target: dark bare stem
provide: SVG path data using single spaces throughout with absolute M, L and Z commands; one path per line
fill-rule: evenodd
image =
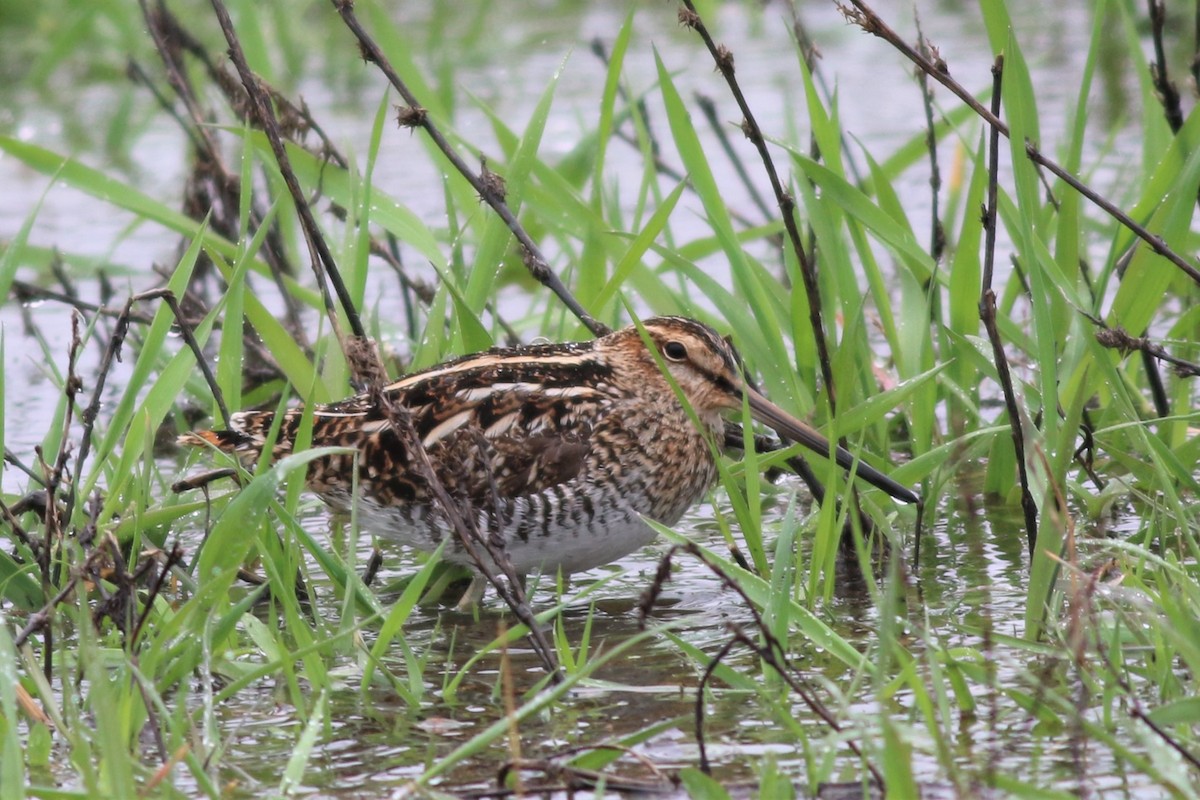
M 525 265 L 535 279 L 555 294 L 564 305 L 597 337 L 609 332 L 608 328 L 590 315 L 551 269 L 545 256 L 506 203 L 501 185 L 489 179 L 485 166 L 477 173 L 469 167 L 431 119 L 429 114 L 391 65 L 379 46 L 362 26 L 354 12 L 353 3 L 349 0 L 331 0 L 344 23 L 357 39 L 364 57 L 379 69 L 404 100 L 408 107 L 400 110 L 401 124 L 422 128 L 456 170 L 468 181 L 478 194 L 506 224 L 520 245 Z
M 242 188 L 239 177 L 230 171 L 216 136 L 215 120 L 202 109 L 182 58 L 184 52 L 190 53 L 202 62 L 214 83 L 223 88 L 230 83 L 205 49 L 168 10 L 163 0 L 158 0 L 152 12 L 147 0 L 139 0 L 149 33 L 165 69 L 168 83 L 182 102 L 187 112 L 186 120 L 138 67 L 131 67 L 131 73 L 151 88 L 157 100 L 179 124 L 196 148 L 197 162 L 193 169 L 193 180 L 198 184 L 194 192 L 208 196 L 196 199 L 197 207 L 192 208 L 193 216 L 199 218 L 209 215 L 214 227 L 232 240 L 238 239 L 238 220 L 228 217 L 241 207 Z M 294 272 L 285 255 L 286 250 L 277 226 L 272 225 L 267 234 L 262 255 L 269 268 L 284 307 L 289 328 L 300 344 L 307 350 L 307 338 L 294 297 L 287 289 L 284 276 Z M 266 216 L 262 208 L 251 201 L 249 221 L 252 228 L 261 227 Z M 248 105 L 230 98 L 230 105 L 236 112 Z M 220 197 L 220 203 L 211 202 Z
M 736 580 L 708 558 L 694 542 L 681 545 L 673 545 L 660 562 L 655 578 L 639 604 L 639 618 L 643 627 L 671 573 L 670 564 L 675 553 L 682 551 L 694 557 L 722 582 L 722 589 L 736 593 L 751 616 L 755 629 L 762 638 L 762 644 L 754 640 L 735 624 L 728 625 L 733 637 L 730 642 L 740 642 L 757 655 L 777 673 L 810 710 L 832 730 L 841 735 L 847 746 L 865 765 L 877 787 L 884 788 L 883 776 L 876 766 L 868 760 L 856 740 L 847 735 L 844 727 L 809 687 L 800 669 L 791 662 L 786 649 L 766 624 L 757 608 Z
M 680 23 L 695 30 L 701 38 L 726 82 L 743 116 L 743 130 L 759 154 L 780 210 L 787 235 L 800 267 L 809 307 L 809 318 L 820 362 L 824 386 L 829 402 L 831 415 L 836 411 L 836 393 L 831 360 L 822 318 L 820 293 L 817 280 L 816 268 L 805 249 L 796 219 L 795 199 L 784 188 L 766 144 L 765 138 L 736 79 L 733 56 L 727 48 L 716 44 L 691 0 L 683 0 L 684 7 L 680 12 Z
M 1190 378 L 1200 376 L 1200 364 L 1182 359 L 1168 353 L 1163 346 L 1146 337 L 1134 337 L 1120 327 L 1110 328 L 1100 318 L 1088 317 L 1097 327 L 1095 337 L 1102 346 L 1119 350 L 1123 353 L 1138 351 L 1145 357 L 1171 364 L 1179 377 Z
M 184 341 L 192 352 L 218 407 L 223 423 L 227 428 L 230 424 L 230 412 L 224 399 L 222 391 L 200 345 L 193 332 L 173 292 L 165 290 L 154 290 L 140 294 L 135 299 L 139 300 L 160 299 L 167 304 L 173 314 Z
M 708 757 L 704 728 L 705 708 L 705 690 L 715 671 L 739 641 L 736 636 L 726 641 L 719 651 L 712 657 L 707 665 L 696 690 L 696 698 L 694 708 L 694 725 L 699 754 L 699 769 L 706 774 L 711 774 L 711 767 Z
M 934 114 L 934 95 L 925 71 L 918 70 L 917 75 L 922 94 L 926 125 L 926 142 L 929 154 L 930 166 L 931 211 L 930 253 L 936 268 L 940 263 L 946 243 L 944 230 L 939 213 L 941 178 L 937 153 L 937 135 Z M 935 63 L 940 57 L 924 38 L 920 31 L 920 24 L 918 19 L 919 48 L 922 55 Z M 931 285 L 936 285 L 936 280 L 931 280 Z
M 62 303 L 80 311 L 107 317 L 118 317 L 126 313 L 125 308 L 115 308 L 86 301 L 68 294 L 47 289 L 15 279 L 12 283 L 12 295 L 20 302 L 24 303 L 43 300 Z M 149 324 L 152 320 L 152 315 L 137 313 L 129 313 L 129 321 L 141 324 Z
M 1150 72 L 1158 98 L 1162 104 L 1166 121 L 1174 134 L 1178 134 L 1184 123 L 1179 93 L 1174 83 L 1169 77 L 1163 36 L 1166 19 L 1166 9 L 1162 0 L 1147 0 L 1155 58 L 1150 65 Z M 1142 350 L 1141 358 L 1146 375 L 1149 390 L 1159 417 L 1170 416 L 1170 404 L 1165 385 L 1155 357 L 1148 350 Z
M 12 532 L 20 542 L 30 549 L 33 553 L 38 554 L 41 544 L 32 539 L 20 524 L 16 514 L 1 498 L 0 500 L 0 515 L 8 524 Z
M 1200 85 L 1200 0 L 1197 0 L 1193 13 L 1193 54 L 1191 64 L 1191 73 L 1195 84 Z
M 820 66 L 819 52 L 799 15 L 796 2 L 787 4 L 792 22 L 791 29 L 805 65 L 826 104 L 832 104 L 834 97 L 830 84 Z M 839 137 L 842 144 L 842 158 L 847 171 L 857 185 L 862 186 L 863 181 L 862 171 L 845 131 L 839 131 Z M 815 137 L 812 137 L 812 148 L 816 150 Z M 810 253 L 815 245 L 810 245 Z
M 725 124 L 718 118 L 715 102 L 709 97 L 697 92 L 695 99 L 711 129 L 717 137 L 719 143 L 749 195 L 753 203 L 767 220 L 772 219 L 772 213 L 755 184 L 751 179 L 743 161 L 733 146 L 726 132 Z
M 128 648 L 130 652 L 134 652 L 144 626 L 150 619 L 156 597 L 160 594 L 168 576 L 175 567 L 184 563 L 184 552 L 177 542 L 167 554 L 160 569 L 153 578 L 145 599 L 142 603 L 142 612 L 139 616 L 128 638 Z
M 71 520 L 76 502 L 76 487 L 91 448 L 94 426 L 100 410 L 104 388 L 114 361 L 119 360 L 120 352 L 128 332 L 134 304 L 140 301 L 158 299 L 164 301 L 171 309 L 185 342 L 192 351 L 218 406 L 225 424 L 229 425 L 229 413 L 220 388 L 200 346 L 185 318 L 173 293 L 166 289 L 156 289 L 130 297 L 122 313 L 117 316 L 110 340 L 101 361 L 90 403 L 81 416 L 83 428 L 75 464 L 76 480 L 71 483 L 67 497 L 64 519 Z
M 871 9 L 861 0 L 850 0 L 855 8 L 842 7 L 843 12 L 851 22 L 858 25 L 865 31 L 885 40 L 923 71 L 952 92 L 995 130 L 1005 137 L 1009 136 L 1008 126 L 999 119 L 998 112 L 987 109 L 945 70 L 922 56 L 904 41 Z M 1053 160 L 1042 154 L 1033 142 L 1025 142 L 1026 156 L 1036 164 L 1050 172 L 1133 233 L 1150 247 L 1152 251 L 1165 258 L 1200 285 L 1200 269 L 1167 245 L 1160 235 L 1151 232 L 1110 201 L 1093 190 Z
M 380 549 L 376 546 L 372 550 L 371 554 L 368 559 L 363 572 L 362 579 L 364 586 L 371 586 L 377 576 L 379 571 L 383 564 L 383 555 Z
M 31 614 L 26 624 L 13 640 L 15 649 L 19 649 L 31 635 L 42 629 L 49 627 L 49 621 L 56 607 L 74 591 L 79 579 L 79 575 L 73 573 L 63 587 L 37 612 Z M 49 651 L 47 651 L 47 664 L 50 664 Z M 47 678 L 51 677 L 48 673 Z
M 53 468 L 47 468 L 41 448 L 36 451 L 47 478 L 46 502 L 43 513 L 43 547 L 39 554 L 44 593 L 48 593 L 49 587 L 57 584 L 61 577 L 63 568 L 66 564 L 66 549 L 61 545 L 65 538 L 64 519 L 68 525 L 71 518 L 71 506 L 69 501 L 64 514 L 57 501 L 59 489 L 67 478 L 68 496 L 73 502 L 77 484 L 78 468 L 72 480 L 66 471 L 72 445 L 70 433 L 76 410 L 75 398 L 82 389 L 82 382 L 76 372 L 77 360 L 82 347 L 79 329 L 81 315 L 73 311 L 71 318 L 71 341 L 69 349 L 67 375 L 63 391 L 65 403 L 59 448 Z M 53 672 L 54 634 L 53 627 L 48 624 L 42 629 L 44 650 L 43 668 L 45 677 L 50 680 Z
M 3 456 L 4 462 L 12 465 L 22 472 L 34 482 L 45 487 L 45 478 L 30 467 L 22 462 L 12 451 L 5 446 Z
M 1140 355 L 1147 379 L 1148 389 L 1157 413 L 1161 417 L 1168 417 L 1171 412 L 1170 403 L 1163 378 L 1158 368 L 1158 362 L 1150 352 L 1143 349 Z
M 1121 678 L 1117 676 L 1121 681 L 1128 701 L 1131 705 L 1130 715 L 1143 723 L 1159 738 L 1174 750 L 1191 765 L 1194 770 L 1200 770 L 1200 756 L 1190 751 L 1174 736 L 1165 729 L 1157 724 L 1145 710 L 1136 691 Z
M 983 222 L 985 234 L 984 253 L 981 287 L 983 293 L 993 291 L 995 250 L 997 231 L 998 177 L 999 161 L 999 129 L 993 126 L 989 132 L 988 153 L 988 188 L 986 205 L 983 211 Z M 999 111 L 1003 66 L 1003 56 L 997 56 L 993 66 L 993 108 Z
M 370 387 L 374 402 L 384 411 L 390 424 L 413 461 L 412 466 L 429 488 L 452 530 L 478 570 L 489 582 L 521 622 L 527 626 L 530 644 L 554 682 L 560 682 L 564 677 L 558 665 L 555 653 L 527 603 L 520 577 L 515 572 L 502 544 L 494 544 L 481 532 L 474 516 L 464 514 L 460 505 L 453 500 L 437 475 L 429 456 L 412 423 L 411 411 L 392 402 L 381 390 L 381 384 Z
M 1095 469 L 1096 442 L 1094 437 L 1095 425 L 1088 410 L 1086 408 L 1083 412 L 1080 426 L 1081 438 L 1080 444 L 1073 453 L 1073 458 L 1090 478 L 1098 491 L 1102 491 L 1106 485 L 1106 481 L 1099 476 Z
M 197 152 L 207 152 L 207 143 L 197 132 L 202 129 L 188 122 L 167 95 L 162 92 L 152 78 L 136 60 L 130 59 L 126 67 L 126 74 L 134 83 L 139 83 L 149 90 L 158 104 L 175 122 Z M 161 38 L 155 25 L 149 24 L 148 28 L 168 69 L 172 68 L 160 44 Z M 150 19 L 148 8 L 143 2 L 142 8 L 145 16 Z M 178 84 L 172 80 L 173 86 Z
M 1162 0 L 1147 0 L 1155 59 L 1150 65 L 1150 72 L 1158 98 L 1163 106 L 1165 118 L 1173 133 L 1178 133 L 1183 126 L 1184 120 L 1179 93 L 1174 83 L 1169 77 L 1163 37 L 1166 18 L 1166 8 Z
M 1020 415 L 1008 362 L 996 320 L 996 300 L 992 285 L 993 281 L 997 216 L 999 141 L 1000 131 L 992 126 L 989 138 L 988 203 L 984 214 L 985 243 L 983 277 L 979 307 L 980 316 L 988 335 L 1009 418 L 1019 476 L 1029 552 L 1032 557 L 1036 543 L 1038 528 L 1037 510 L 1030 486 L 1025 453 L 1025 444 Z M 1000 102 L 1003 66 L 1003 57 L 997 56 L 993 69 L 994 80 L 992 97 L 993 111 L 998 112 Z
M 70 521 L 73 515 L 77 497 L 76 492 L 91 445 L 95 421 L 99 413 L 104 388 L 114 361 L 119 360 L 119 353 L 129 327 L 129 313 L 135 300 L 131 297 L 125 308 L 125 313 L 117 317 L 111 337 L 99 367 L 90 403 L 81 416 L 83 428 L 75 464 L 75 472 L 76 480 L 72 481 L 68 490 L 64 515 L 64 519 Z M 49 487 L 50 491 L 49 505 L 53 507 L 54 487 L 53 481 Z
M 309 204 L 290 165 L 279 124 L 268 98 L 247 63 L 223 0 L 210 0 L 229 46 L 229 53 L 252 105 L 253 110 L 269 142 L 281 174 L 293 200 L 309 250 L 311 263 L 325 306 L 328 318 L 357 380 L 362 385 L 369 383 L 371 372 L 383 373 L 382 365 L 374 369 L 364 366 L 362 354 L 356 355 L 342 333 L 336 307 L 329 293 L 329 285 L 333 287 L 354 336 L 361 342 L 367 342 L 367 335 L 332 254 L 314 218 Z

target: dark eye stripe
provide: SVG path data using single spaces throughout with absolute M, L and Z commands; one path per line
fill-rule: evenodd
M 705 376 L 716 385 L 722 391 L 731 395 L 740 395 L 740 392 L 734 384 L 724 375 L 708 374 Z
M 682 317 L 663 317 L 650 322 L 670 323 L 670 327 L 680 327 L 698 340 L 698 345 L 707 348 L 718 356 L 728 374 L 740 376 L 743 371 L 743 360 L 729 337 L 722 337 L 709 326 L 691 319 Z M 706 378 L 719 385 L 722 390 L 737 393 L 737 388 L 728 378 L 703 371 Z M 686 347 L 683 354 L 667 353 L 672 344 L 683 344 L 674 340 L 668 339 L 662 346 L 663 355 L 672 360 L 681 360 L 687 357 Z M 693 367 L 700 368 L 693 362 Z M 669 335 L 666 330 L 662 333 Z

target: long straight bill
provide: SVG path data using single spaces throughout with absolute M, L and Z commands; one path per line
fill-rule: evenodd
M 802 445 L 825 457 L 832 458 L 842 469 L 855 470 L 853 474 L 885 492 L 895 499 L 907 503 L 919 502 L 919 497 L 914 491 L 860 460 L 856 462 L 853 454 L 839 446 L 832 446 L 828 440 L 812 427 L 788 414 L 752 388 L 746 387 L 744 391 L 747 397 L 752 417 L 775 430 L 781 437 Z

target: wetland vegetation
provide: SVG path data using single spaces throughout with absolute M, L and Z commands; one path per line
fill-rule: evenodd
M 1197 511 L 1200 133 L 1194 94 L 1197 44 L 1184 7 L 1102 0 L 1046 5 L 1022 1 L 908 3 L 496 3 L 0 1 L 0 351 L 0 435 L 5 452 L 0 516 L 0 797 L 483 797 L 654 792 L 697 798 L 835 796 L 1194 797 L 1200 793 L 1200 522 Z M 174 447 L 175 436 L 241 409 L 334 401 L 378 380 L 501 343 L 576 340 L 654 313 L 692 315 L 731 335 L 764 394 L 923 495 L 920 508 L 896 503 L 817 458 L 797 475 L 796 450 L 751 437 L 722 462 L 718 487 L 655 545 L 566 581 L 543 575 L 514 612 L 491 591 L 481 607 L 462 612 L 445 603 L 461 574 L 369 534 L 302 491 L 309 452 L 242 470 Z

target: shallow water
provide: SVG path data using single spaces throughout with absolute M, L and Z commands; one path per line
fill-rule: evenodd
M 368 798 L 394 791 L 504 715 L 502 661 L 507 661 L 518 693 L 531 689 L 543 676 L 538 661 L 521 641 L 472 665 L 453 704 L 443 701 L 442 682 L 513 621 L 490 591 L 478 616 L 436 608 L 418 611 L 404 629 L 407 646 L 427 657 L 424 698 L 418 709 L 380 683 L 359 694 L 360 667 L 348 658 L 336 668 L 328 734 L 318 747 L 306 778 L 313 797 Z M 1026 572 L 1018 518 L 995 512 L 992 524 L 965 524 L 952 513 L 929 536 L 910 586 L 908 649 L 919 654 L 922 635 L 935 636 L 940 646 L 984 648 L 999 685 L 1062 688 L 1067 665 L 1031 659 L 1027 651 L 982 639 L 982 619 L 991 620 L 997 634 L 1020 636 Z M 674 721 L 635 749 L 663 771 L 697 764 L 693 719 L 696 689 L 704 664 L 690 661 L 669 638 L 659 635 L 601 668 L 549 713 L 520 724 L 520 753 L 528 758 L 548 757 L 567 748 L 618 739 L 660 722 Z M 1123 774 L 1105 750 L 1061 730 L 1041 730 L 1005 696 L 977 696 L 977 712 L 946 721 L 959 767 L 975 778 L 982 763 L 1038 785 L 1082 788 L 1108 796 L 1153 797 L 1160 790 L 1143 776 Z M 809 758 L 835 758 L 837 780 L 854 781 L 861 777 L 857 759 L 829 740 L 829 731 L 796 696 L 780 691 L 775 702 L 753 693 L 719 688 L 705 700 L 705 729 L 715 776 L 727 784 L 756 783 L 762 758 L 768 752 L 783 771 L 803 780 Z M 238 770 L 240 783 L 231 796 L 256 797 L 272 788 L 304 722 L 294 716 L 280 688 L 267 681 L 242 691 L 219 707 L 227 770 Z M 567 595 L 581 591 L 592 580 L 617 576 L 562 616 L 568 641 L 578 644 L 589 626 L 593 654 L 639 634 L 638 599 L 649 586 L 665 545 L 655 544 L 608 567 L 578 576 Z M 751 616 L 712 573 L 682 557 L 651 622 L 674 622 L 673 634 L 712 657 L 728 638 L 727 624 L 750 626 Z M 907 690 L 898 691 L 883 710 L 869 681 L 845 697 L 828 691 L 821 675 L 845 688 L 845 667 L 796 634 L 787 649 L 816 695 L 841 718 L 871 720 L 884 711 L 903 721 L 915 700 Z M 817 614 L 856 647 L 870 653 L 881 620 L 869 598 L 845 588 Z M 487 786 L 513 754 L 504 739 L 434 783 L 458 789 Z M 710 513 L 699 506 L 677 529 L 719 553 L 725 545 L 707 527 Z M 385 544 L 381 584 L 413 570 L 413 554 Z M 740 646 L 723 663 L 747 676 L 759 675 L 756 657 Z M 913 759 L 918 778 L 934 782 L 945 780 L 937 759 L 929 752 Z M 337 601 L 319 581 L 315 588 L 320 616 L 334 620 L 341 611 Z M 781 715 L 796 720 L 817 753 L 797 751 L 795 734 L 780 726 Z M 612 770 L 623 777 L 646 780 L 655 776 L 640 764 L 625 759 Z M 933 746 L 917 720 L 906 729 L 919 751 Z M 325 512 L 314 506 L 306 524 L 318 534 L 328 524 Z M 553 602 L 554 591 L 542 587 L 533 594 L 535 611 Z M 394 648 L 386 664 L 400 676 L 407 675 L 402 655 Z M 766 519 L 768 533 L 780 524 L 779 516 Z M 791 481 L 784 481 L 782 494 L 798 491 Z

